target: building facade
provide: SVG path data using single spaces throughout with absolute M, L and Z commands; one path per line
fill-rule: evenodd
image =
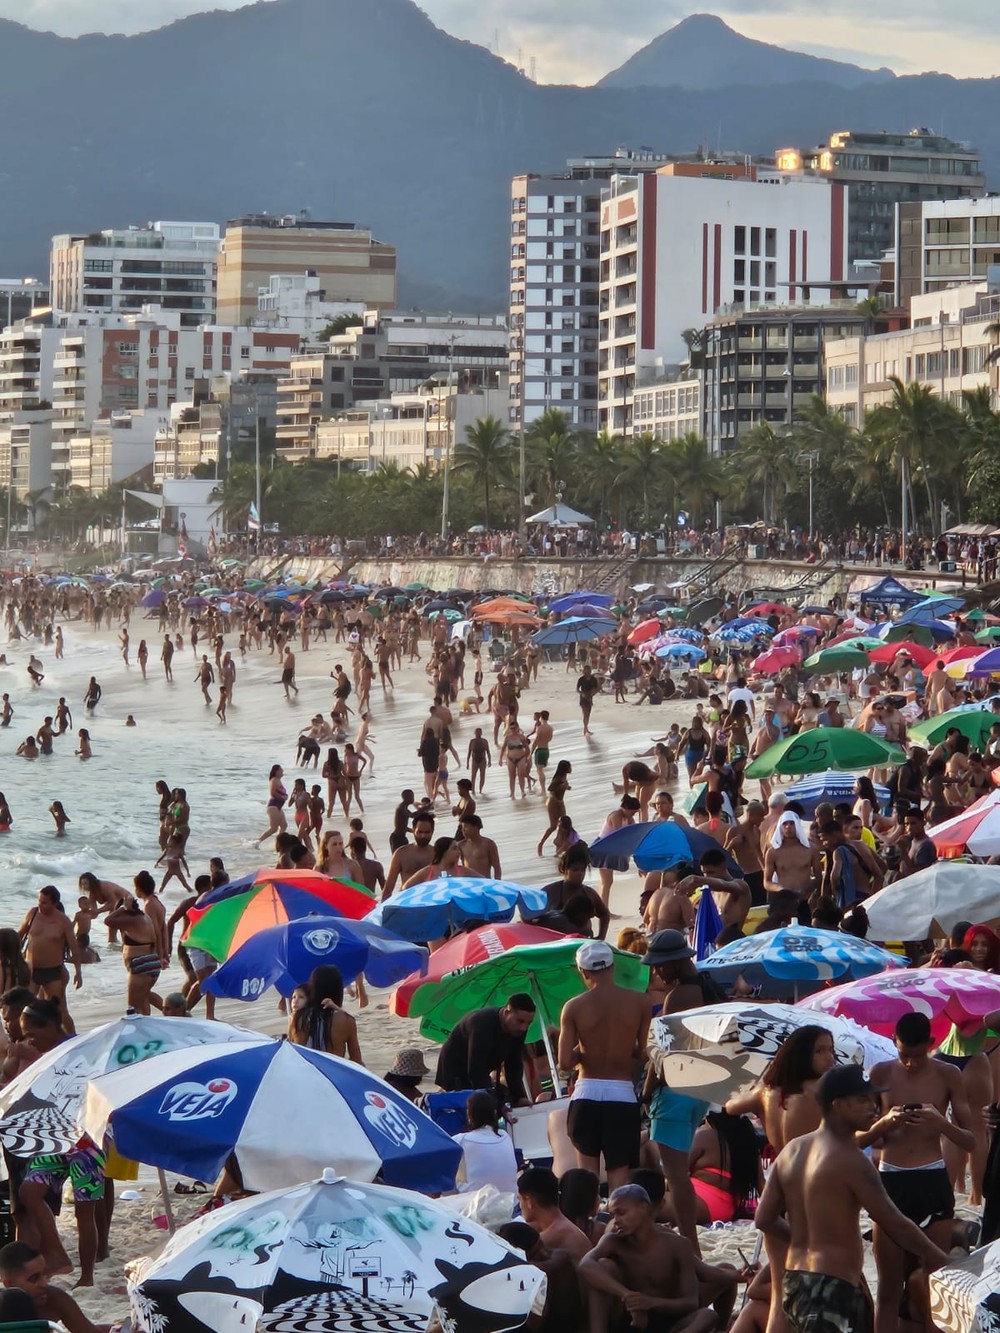
M 775 164 L 783 170 L 813 173 L 846 186 L 848 197 L 848 256 L 850 261 L 877 260 L 894 246 L 896 205 L 972 197 L 983 194 L 986 182 L 978 150 L 922 128 L 904 134 L 864 131 L 842 131 L 831 135 L 829 142 L 814 149 L 780 149 L 775 156 Z
M 686 356 L 685 330 L 700 330 L 720 310 L 731 305 L 765 305 L 794 300 L 810 303 L 810 282 L 822 289 L 821 301 L 846 280 L 846 198 L 844 187 L 820 179 L 745 164 L 672 164 L 647 175 L 615 175 L 602 195 L 599 312 L 598 424 L 603 430 L 631 434 L 635 384 L 659 365 L 680 363 Z
M 895 272 L 895 304 L 906 306 L 915 297 L 925 294 L 945 292 L 948 288 L 987 278 L 990 269 L 1000 266 L 1000 197 L 992 195 L 980 198 L 900 205 L 896 222 L 897 262 Z
M 43 494 L 48 487 L 51 467 L 52 425 L 52 412 L 43 409 L 0 412 L 0 486 L 8 489 L 13 497 L 22 502 L 29 493 Z
M 192 328 L 215 319 L 216 268 L 220 241 L 220 227 L 215 223 L 162 221 L 139 227 L 86 234 L 65 234 L 52 237 L 50 256 L 51 303 L 58 312 L 131 312 L 151 304 L 179 313 L 181 327 Z
M 703 379 L 700 371 L 686 371 L 671 377 L 660 377 L 636 387 L 633 396 L 633 435 L 649 434 L 660 441 L 671 441 L 690 434 L 701 435 L 705 434 Z
M 808 407 L 814 395 L 825 392 L 825 348 L 828 341 L 862 334 L 871 328 L 871 317 L 858 311 L 856 302 L 844 302 L 840 306 L 739 308 L 719 316 L 706 326 L 704 341 L 704 432 L 710 453 L 721 454 L 733 448 L 740 436 L 766 422 L 776 430 L 791 424 L 796 415 Z
M 217 307 L 219 323 L 250 326 L 259 316 L 260 289 L 276 274 L 308 274 L 315 277 L 327 301 L 359 303 L 365 308 L 393 309 L 396 302 L 396 249 L 375 239 L 370 231 L 352 223 L 316 222 L 297 215 L 275 216 L 260 213 L 228 221 L 219 254 Z
M 0 328 L 5 328 L 20 320 L 28 319 L 33 312 L 49 305 L 49 290 L 46 283 L 32 277 L 12 279 L 0 279 Z
M 254 323 L 296 331 L 311 342 L 333 320 L 343 315 L 360 316 L 364 308 L 360 302 L 328 301 L 317 276 L 305 273 L 271 274 L 267 284 L 258 290 L 258 316 Z

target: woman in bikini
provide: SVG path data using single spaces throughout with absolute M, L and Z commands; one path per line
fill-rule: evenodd
M 511 721 L 508 725 L 499 756 L 500 762 L 506 761 L 508 771 L 510 796 L 513 800 L 515 793 L 515 784 L 519 784 L 520 796 L 524 798 L 527 765 L 528 761 L 528 746 L 527 739 L 516 721 Z
M 135 895 L 107 915 L 107 924 L 121 929 L 123 963 L 128 974 L 127 1003 L 139 1013 L 148 1016 L 152 1004 L 161 1009 L 162 1004 L 153 992 L 159 974 L 168 961 L 165 912 L 161 901 L 156 897 L 155 882 L 149 872 L 141 871 L 134 878 Z
M 353 859 L 345 855 L 343 834 L 338 829 L 332 829 L 323 834 L 320 845 L 317 869 L 330 878 L 341 880 L 346 879 L 359 884 L 364 884 L 361 869 Z
M 695 1195 L 696 1221 L 699 1226 L 733 1222 L 743 1201 L 758 1193 L 762 1185 L 759 1143 L 756 1130 L 745 1116 L 732 1116 L 723 1111 L 709 1113 L 695 1134 L 690 1154 L 690 1176 Z M 666 1219 L 672 1220 L 669 1194 L 664 1201 Z
M 367 765 L 367 761 L 363 755 L 358 754 L 353 743 L 347 742 L 344 747 L 343 769 L 347 789 L 346 793 L 345 814 L 349 813 L 352 800 L 356 802 L 359 810 L 363 813 L 364 808 L 360 792 L 360 786 L 361 774 Z
M 323 965 L 313 969 L 308 986 L 309 1003 L 292 1011 L 289 1019 L 288 1036 L 291 1042 L 311 1049 L 325 1052 L 363 1065 L 355 1019 L 343 1009 L 344 983 L 339 968 L 332 965 Z
M 258 844 L 287 829 L 287 822 L 284 812 L 284 806 L 289 794 L 282 784 L 283 769 L 280 764 L 274 764 L 269 773 L 269 796 L 266 804 L 269 826 L 257 839 Z
M 330 748 L 325 762 L 322 769 L 321 776 L 327 779 L 327 814 L 332 818 L 338 798 L 346 817 L 348 813 L 347 795 L 348 785 L 343 763 L 336 748 Z
M 549 821 L 548 826 L 537 846 L 537 855 L 542 856 L 544 846 L 549 837 L 555 833 L 559 825 L 559 821 L 565 816 L 565 794 L 570 788 L 569 775 L 572 771 L 572 766 L 569 760 L 562 760 L 558 764 L 547 790 L 546 811 Z
M 730 1116 L 756 1114 L 764 1126 L 768 1143 L 776 1155 L 790 1140 L 819 1128 L 821 1113 L 815 1097 L 815 1086 L 824 1073 L 836 1063 L 833 1038 L 826 1028 L 810 1024 L 802 1027 L 785 1040 L 772 1059 L 756 1087 L 729 1100 L 724 1108 Z

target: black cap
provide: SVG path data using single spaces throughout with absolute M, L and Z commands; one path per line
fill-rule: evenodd
M 874 1086 L 860 1065 L 853 1062 L 845 1065 L 836 1066 L 825 1073 L 818 1082 L 816 1089 L 816 1099 L 822 1110 L 827 1111 L 838 1098 L 866 1095 L 875 1097 L 885 1090 Z
M 656 932 L 649 938 L 647 950 L 641 961 L 648 966 L 652 967 L 685 960 L 695 956 L 695 951 L 688 946 L 685 935 L 679 930 L 666 928 Z

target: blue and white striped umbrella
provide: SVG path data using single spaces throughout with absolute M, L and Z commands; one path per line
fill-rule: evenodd
M 654 650 L 655 656 L 661 659 L 666 658 L 685 659 L 695 662 L 703 660 L 707 655 L 704 649 L 694 644 L 683 642 L 664 644 Z
M 785 983 L 786 990 L 804 983 L 820 984 L 830 980 L 866 977 L 905 965 L 905 960 L 879 947 L 846 933 L 794 926 L 747 937 L 725 946 L 697 965 L 718 981 L 734 981 L 741 976 L 751 985 Z
M 549 901 L 543 890 L 501 880 L 444 876 L 399 891 L 377 906 L 365 919 L 385 927 L 404 939 L 416 942 L 440 939 L 453 929 L 469 925 L 510 921 L 519 907 L 523 912 L 536 913 L 546 910 Z
M 360 1065 L 286 1041 L 220 1044 L 172 1052 L 131 1068 L 92 1079 L 88 1087 L 80 1125 L 100 1144 L 107 1134 L 121 1156 L 198 1179 L 214 1180 L 234 1152 L 247 1190 L 288 1188 L 321 1173 L 324 1163 L 356 1179 L 370 1181 L 380 1174 L 386 1183 L 436 1194 L 453 1188 L 462 1149 L 424 1113 L 384 1081 Z
M 825 801 L 836 803 L 844 801 L 852 802 L 857 798 L 854 790 L 856 774 L 835 770 L 802 777 L 783 789 L 783 793 L 789 801 L 795 801 L 802 806 L 804 814 L 811 818 L 814 814 L 816 805 Z M 874 784 L 880 806 L 886 808 L 891 798 L 890 788 L 880 784 Z

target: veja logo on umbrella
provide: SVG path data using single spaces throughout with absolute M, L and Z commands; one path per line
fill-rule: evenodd
M 219 1077 L 202 1084 L 193 1082 L 181 1082 L 167 1091 L 159 1108 L 159 1114 L 168 1116 L 173 1121 L 183 1121 L 187 1122 L 218 1117 L 237 1095 L 238 1085 L 229 1078 Z
M 305 932 L 302 936 L 302 942 L 305 949 L 310 953 L 321 956 L 325 956 L 337 942 L 339 936 L 337 932 L 330 928 L 322 928 L 318 927 Z
M 369 1123 L 399 1148 L 410 1148 L 415 1144 L 417 1137 L 417 1125 L 400 1106 L 379 1092 L 370 1090 L 365 1093 L 364 1117 Z

